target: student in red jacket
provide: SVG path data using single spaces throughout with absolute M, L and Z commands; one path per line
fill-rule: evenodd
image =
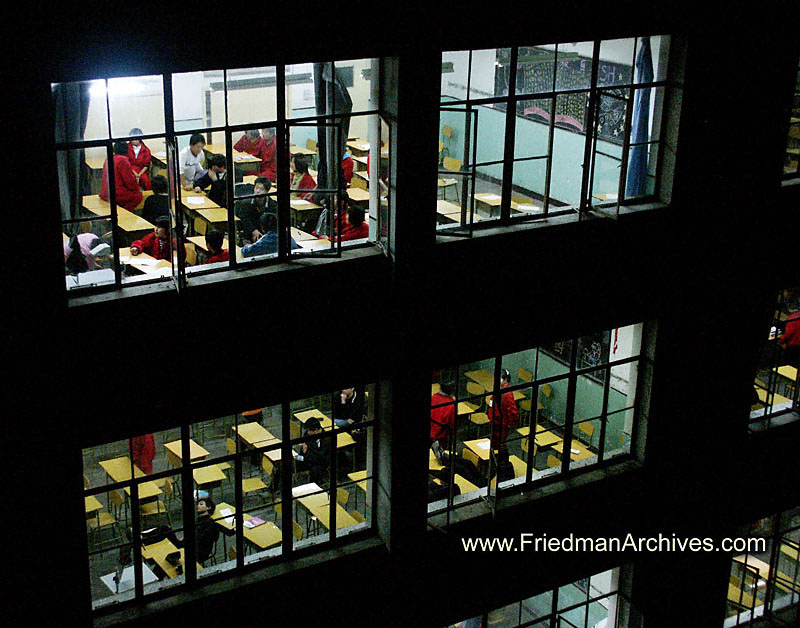
M 114 146 L 113 164 L 115 179 L 116 204 L 128 210 L 133 210 L 142 200 L 142 193 L 128 157 L 128 144 L 124 141 L 115 141 Z M 108 163 L 106 159 L 103 168 L 100 198 L 106 201 L 110 201 L 108 169 Z
M 132 437 L 130 444 L 131 456 L 134 464 L 146 474 L 153 474 L 153 468 L 152 462 L 155 456 L 155 446 L 153 433 Z
M 290 161 L 292 173 L 292 177 L 290 185 L 291 190 L 296 191 L 304 200 L 313 200 L 313 194 L 309 193 L 300 195 L 299 191 L 316 189 L 317 185 L 313 178 L 308 172 L 308 163 L 305 157 L 301 154 L 297 154 L 292 156 Z
M 151 163 L 151 152 L 141 139 L 134 139 L 129 142 L 127 155 L 140 186 L 144 190 L 152 190 L 149 174 L 149 170 Z M 133 128 L 130 132 L 130 136 L 140 136 L 143 134 L 140 128 Z
M 341 232 L 341 242 L 358 239 L 369 237 L 369 226 L 365 219 L 365 214 L 364 209 L 356 205 L 351 205 L 348 209 Z M 333 241 L 338 241 L 340 237 L 334 233 Z
M 353 176 L 354 166 L 354 162 L 351 155 L 349 151 L 345 151 L 345 153 L 342 159 L 342 166 L 343 176 L 346 186 L 349 187 Z
M 505 441 L 509 432 L 518 422 L 519 415 L 516 403 L 512 392 L 507 392 L 502 394 L 499 411 L 497 406 L 494 402 L 494 396 L 490 397 L 488 415 L 492 425 L 492 447 L 502 450 L 508 450 Z M 510 384 L 510 372 L 506 369 L 502 369 L 501 374 L 501 388 L 507 388 Z
M 259 176 L 265 177 L 275 183 L 277 176 L 277 143 L 275 129 L 268 127 L 262 130 L 262 150 L 258 156 L 262 159 L 259 171 Z
M 779 344 L 785 349 L 785 361 L 790 364 L 794 364 L 800 362 L 800 312 L 795 312 L 787 316 L 784 333 L 778 339 Z
M 156 222 L 156 226 L 153 232 L 140 239 L 133 242 L 130 247 L 131 255 L 137 256 L 141 253 L 145 253 L 158 260 L 162 259 L 171 260 L 171 250 L 177 249 L 177 243 L 175 238 L 172 239 L 172 247 L 170 247 L 169 239 L 170 223 L 169 218 L 162 217 Z M 181 246 L 185 256 L 185 248 L 181 242 Z
M 234 144 L 234 150 L 247 153 L 251 155 L 260 157 L 263 149 L 264 141 L 261 137 L 258 130 L 254 129 L 251 129 L 246 131 L 242 137 Z
M 223 249 L 224 235 L 221 231 L 212 229 L 206 232 L 205 238 L 209 253 L 208 257 L 204 263 L 206 264 L 229 261 L 229 249 Z
M 431 443 L 438 440 L 440 445 L 448 446 L 448 441 L 455 424 L 454 386 L 449 383 L 442 383 L 440 387 L 440 392 L 432 395 L 431 404 L 431 415 L 430 438 Z

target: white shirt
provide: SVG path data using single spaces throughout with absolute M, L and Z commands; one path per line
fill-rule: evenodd
M 134 145 L 133 144 L 134 155 L 135 153 L 135 158 L 138 158 L 138 155 L 141 149 L 141 145 L 138 146 Z
M 197 156 L 193 155 L 191 151 L 191 146 L 188 146 L 179 152 L 179 170 L 184 176 L 185 182 L 188 184 L 194 183 L 194 180 L 204 172 L 202 165 L 205 155 L 202 149 Z

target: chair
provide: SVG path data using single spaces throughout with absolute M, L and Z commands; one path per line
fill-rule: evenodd
M 140 516 L 144 519 L 151 517 L 157 516 L 164 513 L 170 526 L 171 524 L 171 517 L 169 511 L 166 507 L 165 503 L 159 499 L 146 502 L 140 504 Z
M 595 426 L 588 422 L 584 422 L 579 424 L 578 428 L 582 432 L 588 437 L 587 445 L 591 445 L 593 435 L 595 431 Z
M 525 368 L 520 367 L 518 371 L 518 380 L 526 382 L 531 382 L 533 379 L 533 373 Z
M 527 425 L 529 422 L 531 412 L 532 404 L 532 400 L 527 398 L 520 401 L 519 408 L 522 421 L 521 420 L 521 425 Z
M 267 486 L 260 477 L 253 477 L 249 478 L 243 479 L 241 484 L 242 490 L 243 495 L 267 489 Z
M 345 508 L 349 500 L 350 494 L 346 489 L 339 487 L 337 490 L 337 502 Z
M 317 151 L 317 142 L 314 140 L 310 138 L 309 137 L 306 141 L 306 147 L 308 150 Z
M 84 482 L 84 488 L 87 489 L 89 488 L 90 484 L 88 477 L 85 473 L 83 476 Z
M 114 510 L 114 515 L 119 518 L 121 510 L 124 514 L 124 518 L 127 526 L 127 502 L 123 498 L 120 492 L 116 490 L 111 490 L 108 494 L 110 502 L 112 503 Z
M 560 467 L 561 465 L 561 460 L 556 457 L 552 455 L 548 455 L 547 462 L 548 467 Z
M 527 438 L 522 439 L 520 444 L 521 448 L 524 453 L 528 453 L 529 449 L 529 437 L 525 437 Z M 538 446 L 534 440 L 534 449 L 533 454 L 534 459 L 538 451 Z
M 445 124 L 442 127 L 442 139 L 439 143 L 439 154 L 445 156 L 449 156 L 449 152 L 450 144 L 452 137 L 453 130 L 451 126 Z
M 186 252 L 185 260 L 187 265 L 192 265 L 192 266 L 197 264 L 197 254 L 195 244 L 191 242 L 185 242 L 184 244 Z
M 515 455 L 509 456 L 509 460 L 512 465 L 514 469 L 515 478 L 525 476 L 526 472 L 526 465 L 524 461 Z M 535 471 L 535 467 L 533 470 Z
M 479 457 L 472 451 L 469 448 L 465 447 L 462 452 L 462 457 L 466 460 L 472 462 L 475 467 L 478 468 L 480 463 Z
M 87 523 L 90 529 L 90 541 L 92 545 L 96 545 L 96 537 L 102 530 L 111 528 L 114 533 L 110 541 L 122 540 L 122 536 L 117 529 L 116 524 L 116 519 L 109 513 L 105 511 L 98 511 L 93 518 L 87 520 Z
M 364 523 L 366 520 L 364 516 L 357 510 L 353 510 L 348 513 L 359 523 Z
M 275 517 L 276 520 L 282 516 L 282 502 L 279 500 L 274 503 Z
M 359 188 L 365 190 L 369 189 L 366 180 L 357 177 L 353 177 L 350 184 L 350 188 Z
M 229 560 L 234 561 L 235 561 L 237 556 L 235 547 L 231 546 L 228 550 L 228 554 Z
M 302 540 L 303 536 L 303 531 L 301 526 L 295 521 L 292 522 L 293 528 L 293 533 L 295 537 L 296 540 L 298 541 Z
M 458 178 L 440 178 L 439 181 L 438 186 L 442 191 L 442 198 L 446 200 L 446 190 L 451 187 L 455 187 L 457 201 L 460 201 L 460 196 L 458 190 Z M 462 168 L 462 161 L 446 156 L 442 160 L 442 165 L 443 169 L 455 172 L 460 172 Z
M 297 439 L 302 437 L 302 429 L 299 423 L 292 421 L 290 423 L 290 435 L 291 439 Z
M 487 390 L 481 385 L 475 382 L 466 382 L 466 389 L 468 394 L 477 397 L 484 396 Z
M 470 420 L 476 427 L 476 431 L 480 432 L 481 426 L 489 424 L 489 418 L 487 413 L 479 412 L 470 414 Z
M 194 229 L 197 234 L 201 235 L 205 235 L 207 228 L 207 224 L 205 220 L 197 216 L 194 220 Z

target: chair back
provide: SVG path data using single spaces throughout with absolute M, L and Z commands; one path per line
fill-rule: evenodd
M 226 438 L 226 448 L 228 452 L 228 453 L 235 454 L 237 450 L 236 447 L 236 443 L 233 439 L 229 438 Z
M 579 424 L 579 430 L 585 434 L 591 439 L 595 431 L 595 426 L 591 423 L 585 422 Z
M 87 489 L 88 489 L 90 484 L 89 481 L 88 477 L 85 473 L 83 476 L 84 482 L 84 488 Z
M 352 510 L 354 511 L 350 511 L 350 514 L 353 518 L 354 519 L 360 523 L 364 523 L 365 521 L 365 517 L 357 510 Z
M 123 499 L 121 494 L 116 490 L 110 490 L 109 493 L 109 497 L 112 502 L 117 506 L 123 506 Z
M 185 242 L 184 244 L 186 252 L 186 256 L 185 260 L 188 265 L 197 265 L 197 254 L 195 244 L 191 242 Z
M 300 525 L 295 521 L 292 522 L 293 526 L 293 533 L 297 541 L 298 541 L 302 540 L 303 536 L 303 531 Z
M 442 135 L 445 137 L 451 138 L 452 136 L 453 128 L 448 125 L 443 125 L 442 130 Z
M 477 383 L 473 382 L 466 382 L 466 389 L 468 394 L 476 396 L 484 395 L 486 391 L 483 386 Z
M 477 455 L 467 447 L 464 447 L 462 453 L 462 457 L 466 460 L 470 461 L 477 468 L 479 465 L 479 459 Z
M 237 556 L 235 547 L 231 546 L 228 551 L 228 554 L 229 560 L 234 561 L 236 560 L 236 556 Z
M 200 235 L 205 235 L 207 228 L 207 224 L 205 220 L 197 216 L 194 220 L 194 228 L 196 232 Z
M 547 384 L 544 384 L 540 389 L 543 395 L 547 398 L 551 398 L 552 394 L 552 389 L 551 385 Z
M 513 467 L 514 471 L 515 477 L 520 477 L 526 475 L 526 465 L 524 461 L 515 455 L 509 456 L 509 460 Z
M 314 140 L 310 138 L 309 137 L 306 141 L 306 147 L 308 150 L 317 151 L 317 142 Z
M 339 487 L 337 490 L 337 502 L 345 507 L 349 500 L 349 493 L 346 489 Z
M 170 499 L 173 495 L 173 486 L 172 481 L 168 478 L 164 478 L 165 482 L 164 483 L 164 489 L 165 495 Z
M 548 467 L 560 467 L 561 465 L 561 460 L 560 460 L 556 457 L 552 455 L 548 455 L 547 461 Z
M 292 421 L 290 424 L 290 438 L 295 439 L 302 437 L 302 430 L 299 424 Z
M 271 460 L 265 455 L 262 455 L 262 468 L 268 476 L 272 476 L 274 471 L 274 466 Z
M 462 161 L 454 158 L 448 157 L 444 157 L 442 165 L 444 169 L 457 172 L 461 170 L 462 166 Z

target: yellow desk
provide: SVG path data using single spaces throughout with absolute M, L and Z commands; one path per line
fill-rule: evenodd
M 301 154 L 304 155 L 316 155 L 316 151 L 311 150 L 305 147 L 294 145 L 290 145 L 289 150 L 291 155 Z
M 104 157 L 86 157 L 85 161 L 90 170 L 98 170 L 102 171 L 105 164 L 106 158 Z
M 232 150 L 234 164 L 239 164 L 260 163 L 261 159 L 248 153 L 235 150 Z M 214 154 L 227 156 L 227 150 L 225 144 L 208 144 L 203 147 L 207 154 Z
M 480 490 L 478 486 L 470 482 L 461 476 L 455 473 L 454 478 L 455 483 L 459 486 L 462 495 L 469 492 L 476 491 Z
M 487 391 L 491 391 L 494 386 L 494 375 L 485 369 L 478 369 L 480 370 L 465 372 L 464 375 L 468 378 L 483 386 Z
M 788 365 L 783 365 L 785 366 L 778 367 L 774 369 L 777 373 L 793 382 L 796 382 L 798 377 L 798 369 L 792 366 Z
M 142 555 L 143 559 L 151 561 L 158 565 L 170 579 L 180 576 L 178 575 L 177 567 L 167 562 L 166 556 L 177 551 L 180 553 L 180 564 L 182 568 L 184 564 L 184 549 L 175 547 L 172 542 L 167 539 L 164 539 L 157 543 L 149 545 L 142 545 Z M 201 571 L 203 568 L 201 564 L 197 563 L 197 572 Z
M 461 214 L 461 207 L 449 201 L 445 200 L 437 200 L 437 213 L 444 215 L 450 215 Z
M 295 227 L 291 227 L 291 235 L 294 240 L 299 243 L 312 240 L 317 240 L 318 238 Z
M 259 549 L 263 550 L 278 545 L 282 542 L 282 536 L 281 531 L 272 521 L 266 521 L 265 523 L 253 528 L 249 528 L 243 525 L 243 533 L 244 539 Z M 224 502 L 217 505 L 212 519 L 222 530 L 225 535 L 228 536 L 235 534 L 235 517 L 236 508 Z M 243 513 L 243 521 L 247 521 L 251 519 L 251 515 Z M 221 511 L 226 509 L 231 511 L 229 515 L 222 515 Z M 230 516 L 230 523 L 226 520 Z
M 360 188 L 348 188 L 347 192 L 350 199 L 357 202 L 366 202 L 370 200 L 370 195 L 368 191 Z
M 595 452 L 591 452 L 588 448 L 578 441 L 573 440 L 571 446 L 570 457 L 573 461 L 577 461 L 590 458 L 596 456 Z M 552 448 L 556 451 L 563 454 L 563 448 L 564 444 L 563 441 L 553 444 Z
M 290 200 L 291 218 L 292 226 L 296 226 L 300 213 L 320 210 L 323 208 L 316 203 L 299 198 L 293 198 Z
M 618 200 L 618 193 L 599 193 L 597 194 L 593 194 L 593 198 L 597 199 L 601 201 L 614 201 Z
M 181 440 L 176 440 L 164 444 L 164 447 L 167 451 L 167 461 L 173 466 L 178 468 L 181 464 L 182 459 L 181 444 Z M 203 460 L 209 456 L 209 452 L 204 448 L 191 439 L 189 439 L 189 450 L 190 461 L 194 462 L 199 460 Z
M 491 445 L 489 438 L 483 438 L 469 441 L 464 441 L 464 445 L 479 457 L 480 460 L 488 461 L 490 457 Z
M 297 498 L 297 501 L 305 507 L 326 529 L 330 530 L 330 502 L 328 492 L 316 492 L 312 494 L 306 494 Z M 357 525 L 358 523 L 340 504 L 336 503 L 336 530 Z M 308 487 L 313 486 L 319 491 L 323 490 L 318 485 L 313 484 L 304 486 Z
M 228 209 L 216 206 L 218 207 L 196 209 L 192 208 L 192 211 L 196 212 L 203 220 L 212 225 L 222 225 L 222 231 L 227 231 L 228 213 Z M 234 220 L 239 221 L 239 217 L 235 215 Z
M 196 484 L 200 487 L 211 485 L 218 485 L 227 478 L 218 465 L 209 465 L 193 470 L 193 477 Z
M 238 426 L 232 426 L 232 429 L 243 442 L 252 447 L 256 447 L 263 446 L 277 440 L 274 436 L 259 423 L 254 422 L 252 423 L 241 424 Z
M 140 272 L 146 274 L 158 269 L 171 267 L 171 263 L 167 260 L 157 260 L 148 254 L 141 252 L 135 256 L 131 255 L 129 247 L 123 247 L 119 249 L 120 262 L 134 268 Z
M 362 470 L 355 472 L 348 474 L 348 478 L 357 483 L 357 484 L 363 491 L 367 491 L 367 470 Z
M 354 157 L 359 156 L 365 155 L 369 152 L 370 148 L 369 142 L 359 141 L 348 141 L 346 145 L 351 151 Z
M 791 403 L 792 400 L 776 393 L 772 397 L 772 404 L 773 406 L 785 403 Z M 764 388 L 756 387 L 757 393 L 761 402 L 765 404 L 768 403 L 767 399 L 768 397 L 767 392 Z
M 98 462 L 106 472 L 109 477 L 116 482 L 125 482 L 131 479 L 130 471 L 131 467 L 131 462 L 129 457 L 126 456 Z M 154 498 L 163 493 L 162 490 L 151 481 L 142 482 L 138 487 L 138 493 L 139 499 L 143 501 Z M 146 476 L 139 468 L 134 466 L 134 476 L 137 478 Z M 126 486 L 124 490 L 126 494 L 130 496 L 130 487 Z
M 202 209 L 211 209 L 220 208 L 220 206 L 210 199 L 208 197 L 205 193 L 192 191 L 181 190 L 181 204 L 186 208 L 190 210 L 195 211 Z
M 85 511 L 87 516 L 91 516 L 97 511 L 102 510 L 102 505 L 100 501 L 94 496 L 85 497 Z
M 294 413 L 293 416 L 304 425 L 308 419 L 313 417 L 319 420 L 323 430 L 330 430 L 333 424 L 330 418 L 316 408 L 308 410 Z

